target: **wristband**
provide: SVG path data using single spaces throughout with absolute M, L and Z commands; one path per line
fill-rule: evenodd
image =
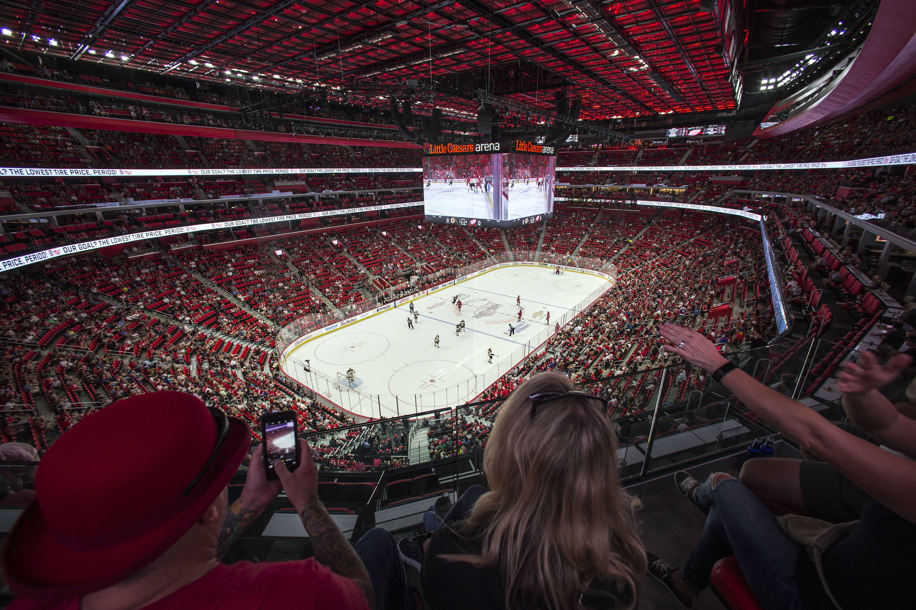
M 712 377 L 716 382 L 721 383 L 722 380 L 728 373 L 737 368 L 735 364 L 729 361 L 712 373 Z

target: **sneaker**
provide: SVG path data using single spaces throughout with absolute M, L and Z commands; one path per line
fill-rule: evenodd
M 682 607 L 689 610 L 692 606 L 694 598 L 683 593 L 679 590 L 675 586 L 671 576 L 677 569 L 663 560 L 652 554 L 647 552 L 648 564 L 647 573 L 664 586 L 668 591 Z
M 695 498 L 695 491 L 701 484 L 686 471 L 679 471 L 674 474 L 674 479 L 677 489 L 693 504 L 707 516 L 710 509 L 699 506 Z
M 427 538 L 427 535 L 420 535 L 413 538 L 404 538 L 398 541 L 397 546 L 400 557 L 403 562 L 421 572 L 424 558 L 423 543 Z

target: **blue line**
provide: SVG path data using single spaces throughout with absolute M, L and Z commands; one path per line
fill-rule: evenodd
M 473 332 L 493 337 L 498 339 L 507 341 L 513 343 L 517 345 L 524 346 L 528 343 L 521 343 L 502 337 L 488 333 L 479 330 L 469 329 Z M 450 325 L 452 323 L 424 314 L 420 314 L 420 317 L 428 318 L 443 323 Z

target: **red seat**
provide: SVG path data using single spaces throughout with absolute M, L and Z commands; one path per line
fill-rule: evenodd
M 730 610 L 764 610 L 757 600 L 742 572 L 735 556 L 731 556 L 718 561 L 713 567 L 710 582 L 712 589 L 721 602 Z

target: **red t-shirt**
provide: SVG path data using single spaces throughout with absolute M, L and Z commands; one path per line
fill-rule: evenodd
M 144 610 L 168 610 L 180 608 L 231 610 L 249 610 L 253 608 L 282 608 L 286 610 L 321 610 L 325 609 L 346 610 L 369 610 L 359 587 L 353 580 L 336 575 L 327 567 L 311 559 L 277 563 L 259 563 L 239 562 L 232 565 L 219 564 L 204 576 L 166 597 L 148 606 L 143 606 Z M 51 601 L 43 601 L 20 597 L 9 606 L 8 610 L 80 610 L 80 597 Z

